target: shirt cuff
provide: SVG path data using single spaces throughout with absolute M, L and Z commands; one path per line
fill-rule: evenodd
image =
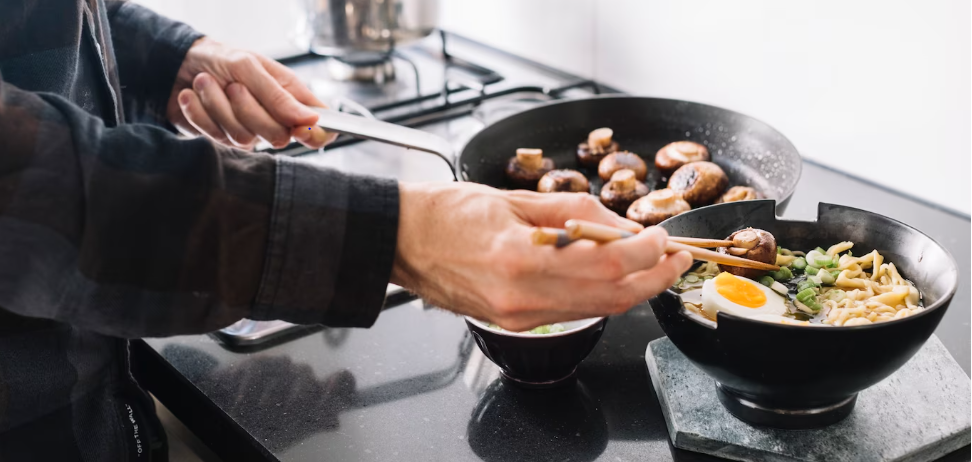
M 398 228 L 399 194 L 397 181 L 345 174 L 317 166 L 298 158 L 276 156 L 276 188 L 263 275 L 254 310 L 254 319 L 279 319 L 302 324 L 323 324 L 336 327 L 370 327 L 381 311 L 395 255 Z

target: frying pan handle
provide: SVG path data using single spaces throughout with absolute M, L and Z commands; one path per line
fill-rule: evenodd
M 426 152 L 439 156 L 447 163 L 454 179 L 457 179 L 454 162 L 455 154 L 452 145 L 446 140 L 430 133 L 378 120 L 322 108 L 311 107 L 319 116 L 317 124 L 325 130 Z

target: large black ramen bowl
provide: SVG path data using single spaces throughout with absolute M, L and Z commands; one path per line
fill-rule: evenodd
M 491 328 L 486 324 L 470 317 L 466 317 L 467 326 L 475 341 L 486 357 L 500 367 L 503 376 L 514 384 L 522 387 L 535 388 L 543 388 L 561 385 L 573 378 L 579 363 L 585 359 L 598 343 L 607 322 L 607 318 L 595 318 L 561 323 L 567 329 L 563 332 L 539 335 L 504 331 Z
M 731 203 L 698 209 L 672 218 L 660 224 L 673 236 L 724 238 L 739 229 L 751 226 L 772 232 L 780 246 L 796 250 L 804 250 L 848 240 L 854 242 L 853 252 L 859 256 L 876 249 L 920 289 L 926 310 L 903 319 L 871 325 L 850 327 L 805 327 L 753 321 L 719 312 L 716 326 L 687 315 L 676 292 L 667 291 L 652 299 L 650 304 L 663 330 L 684 355 L 714 379 L 720 401 L 733 415 L 751 424 L 783 428 L 813 428 L 835 423 L 848 415 L 856 402 L 857 393 L 886 378 L 910 359 L 931 335 L 942 318 L 956 290 L 957 270 L 955 262 L 947 250 L 925 234 L 901 222 L 866 211 L 838 205 L 820 204 L 816 222 L 787 221 L 776 218 L 773 201 L 764 200 Z

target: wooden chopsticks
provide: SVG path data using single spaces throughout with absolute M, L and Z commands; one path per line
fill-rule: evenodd
M 533 232 L 532 240 L 535 245 L 553 245 L 561 247 L 579 239 L 585 239 L 603 243 L 634 236 L 633 232 L 582 220 L 568 220 L 564 229 L 536 227 Z M 732 266 L 772 271 L 780 270 L 779 266 L 756 261 L 708 250 L 701 247 L 733 247 L 733 241 L 669 236 L 666 248 L 666 253 L 673 253 L 684 250 L 693 255 L 693 259 L 707 261 Z

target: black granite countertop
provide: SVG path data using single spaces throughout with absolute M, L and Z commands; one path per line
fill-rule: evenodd
M 479 460 L 714 460 L 673 448 L 646 370 L 643 353 L 648 342 L 663 335 L 648 305 L 639 305 L 626 314 L 612 318 L 599 345 L 579 367 L 576 386 L 551 391 L 522 391 L 499 380 L 498 369 L 470 341 L 463 319 L 416 301 L 385 311 L 372 329 L 337 329 L 311 328 L 273 346 L 251 351 L 231 351 L 205 335 L 150 339 L 133 344 L 133 366 L 141 382 L 225 460 L 342 461 L 439 460 L 444 461 Z M 924 231 L 946 246 L 959 261 L 970 253 L 970 220 L 807 162 L 802 177 L 785 217 L 813 219 L 818 201 L 846 204 L 894 217 Z M 960 265 L 960 288 L 936 333 L 968 375 L 970 366 L 970 266 Z M 947 460 L 971 460 L 968 446 L 949 456 Z

